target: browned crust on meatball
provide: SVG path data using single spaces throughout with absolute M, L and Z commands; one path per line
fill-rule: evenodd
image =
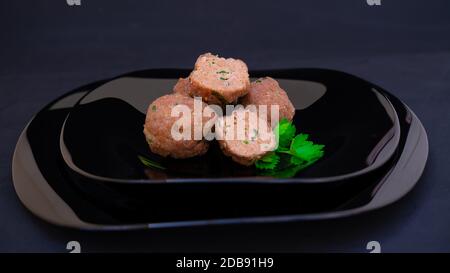
M 169 94 L 161 97 L 152 102 L 149 106 L 147 111 L 146 120 L 144 126 L 144 133 L 148 144 L 152 152 L 165 157 L 169 156 L 175 158 L 187 158 L 204 154 L 208 151 L 209 143 L 205 140 L 176 140 L 172 138 L 171 129 L 175 121 L 179 120 L 179 117 L 171 117 L 171 109 L 177 105 L 186 105 L 192 109 L 194 109 L 194 99 L 183 95 L 175 94 Z M 208 120 L 207 118 L 202 118 L 203 119 L 203 127 Z M 194 124 L 191 124 L 192 135 L 193 137 Z M 202 102 L 202 107 L 208 107 L 205 103 Z M 192 115 L 192 120 L 195 121 L 194 114 Z
M 240 101 L 244 106 L 251 105 L 268 105 L 268 114 L 267 119 L 270 124 L 271 121 L 270 105 L 278 105 L 280 110 L 279 115 L 279 119 L 285 118 L 291 121 L 295 114 L 295 109 L 286 92 L 282 89 L 277 81 L 269 77 L 264 77 L 266 78 L 261 78 L 251 83 L 250 89 L 247 95 L 243 97 Z
M 189 78 L 190 84 L 190 96 L 201 96 L 205 102 L 224 105 L 236 102 L 238 98 L 247 94 L 250 84 L 247 65 L 242 61 L 238 59 L 228 58 L 227 59 L 219 57 L 210 53 L 207 53 L 199 56 L 195 64 L 194 69 L 191 73 Z

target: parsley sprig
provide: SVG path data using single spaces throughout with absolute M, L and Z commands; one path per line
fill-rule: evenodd
M 274 130 L 278 144 L 278 148 L 274 151 L 269 153 L 262 158 L 256 161 L 255 166 L 258 169 L 262 170 L 263 174 L 278 177 L 292 177 L 299 171 L 311 165 L 321 158 L 324 154 L 323 148 L 325 147 L 324 145 L 316 144 L 309 140 L 308 141 L 309 135 L 301 133 L 296 136 L 296 126 L 286 119 L 282 119 Z
M 150 167 L 159 169 L 163 170 L 166 168 L 164 167 L 158 163 L 147 158 L 143 156 L 139 155 L 138 154 L 138 158 L 141 162 L 141 163 L 147 167 Z

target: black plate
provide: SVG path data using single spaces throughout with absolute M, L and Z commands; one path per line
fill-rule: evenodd
M 158 182 L 212 182 L 236 180 L 243 181 L 261 181 L 262 179 L 255 168 L 240 166 L 222 154 L 219 147 L 214 142 L 209 151 L 203 156 L 185 160 L 164 158 L 150 152 L 142 131 L 148 105 L 156 98 L 169 92 L 177 80 L 169 77 L 189 74 L 187 70 L 177 71 L 151 71 L 132 73 L 112 80 L 88 93 L 70 113 L 65 123 L 61 140 L 61 150 L 68 166 L 82 175 L 100 179 L 110 178 L 127 182 L 131 180 L 143 180 L 147 183 Z M 321 182 L 338 181 L 373 171 L 387 162 L 395 152 L 400 138 L 400 125 L 395 110 L 387 98 L 365 81 L 343 73 L 325 71 L 299 70 L 291 70 L 276 73 L 264 72 L 251 72 L 256 76 L 269 75 L 277 78 L 288 94 L 296 108 L 294 123 L 300 132 L 309 133 L 314 141 L 325 145 L 325 156 L 311 167 L 296 174 L 291 181 L 302 182 Z M 165 167 L 164 171 L 146 168 L 138 159 L 139 155 L 145 156 Z M 264 179 L 272 183 L 275 179 Z
M 35 117 L 20 136 L 13 158 L 13 179 L 16 192 L 25 206 L 38 216 L 52 223 L 75 228 L 90 229 L 123 229 L 161 227 L 186 225 L 301 220 L 321 219 L 347 216 L 375 209 L 391 203 L 405 195 L 417 182 L 424 168 L 428 153 L 428 145 L 426 133 L 417 117 L 396 98 L 386 93 L 398 113 L 401 131 L 401 137 L 397 152 L 386 164 L 370 173 L 347 180 L 347 183 L 234 183 L 208 183 L 198 184 L 186 183 L 138 184 L 110 183 L 106 184 L 101 181 L 87 180 L 66 167 L 59 150 L 60 131 L 66 117 L 77 100 L 90 90 L 102 84 L 96 83 L 79 90 L 50 104 Z M 325 72 L 329 74 L 334 72 L 313 69 L 314 74 Z

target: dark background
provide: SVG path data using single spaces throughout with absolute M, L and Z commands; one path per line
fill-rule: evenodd
M 384 252 L 409 252 L 450 251 L 450 142 L 450 2 L 446 0 L 382 0 L 382 6 L 368 6 L 365 0 L 330 1 L 321 0 L 285 1 L 178 1 L 119 1 L 81 0 L 81 7 L 69 7 L 64 0 L 19 1 L 0 1 L 0 251 L 40 251 L 65 252 L 66 241 L 79 240 L 84 251 L 261 251 L 364 252 L 367 241 L 378 240 Z M 314 67 L 337 69 L 357 75 L 384 87 L 407 103 L 421 119 L 428 132 L 430 147 L 429 160 L 421 181 L 412 192 L 396 204 L 372 213 L 352 218 L 320 222 L 186 228 L 119 233 L 78 232 L 51 226 L 32 216 L 20 203 L 14 192 L 11 179 L 11 161 L 14 147 L 20 132 L 33 115 L 51 100 L 80 85 L 133 70 L 168 67 L 190 68 L 199 54 L 207 51 L 244 59 L 251 69 Z

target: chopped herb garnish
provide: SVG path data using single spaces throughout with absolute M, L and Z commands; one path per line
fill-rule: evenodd
M 153 112 L 155 112 L 157 108 L 156 105 L 152 105 L 152 108 L 151 108 Z
M 292 177 L 299 171 L 311 165 L 324 156 L 324 145 L 316 144 L 309 140 L 308 141 L 309 135 L 300 133 L 295 137 L 296 128 L 292 123 L 286 119 L 282 119 L 274 130 L 275 132 L 278 143 L 278 148 L 274 151 L 268 154 L 262 158 L 256 161 L 255 165 L 257 169 L 262 169 L 266 175 L 278 177 Z
M 259 79 L 258 79 L 254 82 L 259 83 L 263 82 Z
M 222 77 L 220 77 L 220 80 L 228 80 L 228 78 Z
M 220 70 L 222 71 L 218 71 L 217 74 L 228 74 L 231 73 L 224 70 Z
M 249 144 L 249 141 L 247 140 L 241 141 L 245 144 Z

